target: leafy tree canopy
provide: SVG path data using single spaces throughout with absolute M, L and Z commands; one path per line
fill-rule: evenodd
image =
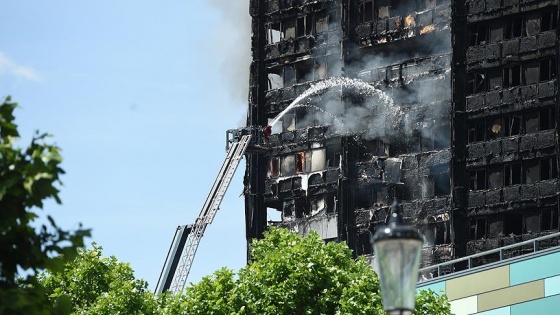
M 145 282 L 134 279 L 132 269 L 127 264 L 119 263 L 114 257 L 101 258 L 101 247 L 94 246 L 90 251 L 81 251 L 77 259 L 60 272 L 45 275 L 42 280 L 52 299 L 72 305 L 74 314 L 216 314 L 383 314 L 378 278 L 370 267 L 362 260 L 355 261 L 345 244 L 329 243 L 325 245 L 316 232 L 304 237 L 283 229 L 272 228 L 263 239 L 254 241 L 251 248 L 253 261 L 238 272 L 223 268 L 204 278 L 197 284 L 192 284 L 180 295 L 165 294 L 157 296 L 147 291 Z M 423 291 L 418 294 L 416 314 L 451 314 L 446 296 L 439 296 L 431 291 Z
M 47 142 L 48 135 L 36 133 L 28 147 L 21 149 L 15 146 L 19 135 L 13 112 L 17 105 L 8 96 L 0 106 L 0 314 L 46 314 L 57 311 L 52 309 L 45 298 L 43 288 L 37 283 L 36 272 L 46 269 L 55 270 L 62 267 L 64 262 L 61 257 L 69 259 L 73 257 L 78 247 L 83 246 L 83 238 L 89 235 L 89 230 L 79 229 L 75 231 L 66 231 L 57 226 L 53 218 L 49 216 L 40 223 L 38 211 L 42 209 L 44 201 L 51 198 L 60 203 L 57 186 L 60 185 L 60 175 L 64 173 L 60 166 L 62 160 L 57 147 Z

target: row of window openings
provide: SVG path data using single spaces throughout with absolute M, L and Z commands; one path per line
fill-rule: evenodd
M 510 39 L 527 36 L 532 36 L 542 32 L 552 30 L 557 28 L 557 9 L 540 12 L 536 12 L 526 13 L 503 20 L 503 19 L 490 22 L 485 22 L 472 25 L 469 29 L 470 37 L 470 45 L 473 46 L 498 42 L 504 39 Z
M 339 24 L 338 10 L 333 10 L 327 14 L 325 13 L 310 14 L 293 18 L 287 18 L 279 22 L 271 23 L 267 24 L 267 38 L 268 44 L 274 44 L 284 40 L 292 39 L 319 34 L 323 33 L 330 30 L 335 30 L 337 27 L 337 21 Z
M 407 1 L 397 0 L 369 0 L 360 4 L 359 9 L 360 23 L 373 22 L 381 19 L 385 19 L 392 17 L 402 16 L 415 11 L 423 11 L 429 9 L 434 8 L 438 5 L 449 3 L 451 0 L 415 0 L 413 5 Z
M 472 170 L 469 173 L 469 188 L 471 191 L 491 189 L 502 188 L 500 187 L 522 184 L 529 184 L 544 180 L 552 179 L 558 177 L 558 171 L 556 157 L 542 159 L 522 162 L 488 167 L 488 168 Z
M 270 90 L 293 86 L 293 85 L 306 82 L 325 79 L 332 76 L 335 76 L 340 73 L 335 73 L 336 70 L 341 68 L 336 66 L 337 62 L 334 58 L 320 57 L 321 58 L 310 59 L 292 64 L 282 66 L 271 69 L 269 69 L 268 78 L 268 89 Z
M 530 211 L 523 213 L 507 213 L 478 218 L 471 218 L 469 223 L 470 229 L 470 239 L 473 240 L 490 238 L 499 236 L 520 235 L 528 233 L 537 233 L 543 231 L 557 230 L 559 226 L 558 217 L 558 211 L 555 207 L 538 211 Z
M 519 113 L 493 118 L 473 121 L 469 122 L 468 131 L 468 142 L 471 143 L 481 141 L 485 141 L 497 139 L 506 136 L 514 136 L 524 134 L 536 133 L 540 131 L 554 129 L 556 125 L 556 115 L 555 108 L 546 108 L 540 110 L 523 113 Z
M 310 199 L 308 203 L 304 200 L 284 200 L 282 207 L 282 220 L 288 220 L 294 218 L 302 218 L 306 215 L 313 215 L 323 210 L 327 213 L 332 213 L 336 212 L 336 205 L 337 201 L 335 196 L 331 195 L 332 196 L 319 197 Z
M 328 167 L 340 167 L 341 153 L 323 149 L 318 149 L 304 152 L 298 152 L 294 154 L 281 156 L 277 156 L 270 158 L 267 167 L 267 178 L 273 178 L 283 176 L 291 176 L 302 173 L 306 173 L 325 170 Z
M 556 59 L 545 59 L 543 60 L 530 62 L 525 64 L 519 64 L 509 65 L 502 68 L 501 74 L 499 69 L 490 69 L 468 73 L 467 78 L 467 95 L 490 91 L 495 89 L 515 87 L 521 85 L 527 85 L 550 80 L 557 77 Z

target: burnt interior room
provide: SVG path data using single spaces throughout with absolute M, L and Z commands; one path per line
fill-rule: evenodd
M 271 127 L 271 134 L 264 137 L 261 150 L 248 152 L 245 179 L 245 211 L 247 239 L 260 238 L 269 225 L 280 226 L 305 234 L 315 230 L 326 241 L 346 242 L 355 255 L 371 256 L 370 232 L 385 223 L 393 203 L 397 204 L 407 224 L 414 226 L 424 235 L 422 265 L 427 266 L 559 231 L 558 126 L 558 1 L 482 0 L 264 0 L 251 0 L 252 32 L 252 49 L 247 126 L 256 128 Z M 270 220 L 270 212 L 281 219 Z

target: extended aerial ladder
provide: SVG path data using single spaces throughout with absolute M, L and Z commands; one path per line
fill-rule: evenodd
M 163 292 L 170 291 L 175 294 L 180 292 L 184 289 L 189 272 L 200 241 L 208 225 L 211 224 L 218 210 L 229 185 L 242 158 L 252 138 L 252 134 L 238 134 L 235 140 L 231 140 L 227 139 L 227 150 L 226 157 L 209 194 L 208 195 L 199 215 L 194 224 L 179 226 L 177 229 L 170 248 L 167 255 L 166 260 L 158 281 L 155 292 L 158 294 Z

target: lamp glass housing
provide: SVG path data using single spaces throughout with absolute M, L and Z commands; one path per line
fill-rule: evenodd
M 383 303 L 385 310 L 390 314 L 411 314 L 415 306 L 416 288 L 422 245 L 422 241 L 417 239 L 402 239 L 395 238 L 378 241 L 374 244 L 375 253 L 378 261 L 380 282 L 381 286 Z
M 381 289 L 384 308 L 388 314 L 411 314 L 415 307 L 416 287 L 422 247 L 422 238 L 418 231 L 403 224 L 402 219 L 397 211 L 393 211 L 389 220 L 388 225 L 377 230 L 372 239 L 372 241 L 378 266 Z

